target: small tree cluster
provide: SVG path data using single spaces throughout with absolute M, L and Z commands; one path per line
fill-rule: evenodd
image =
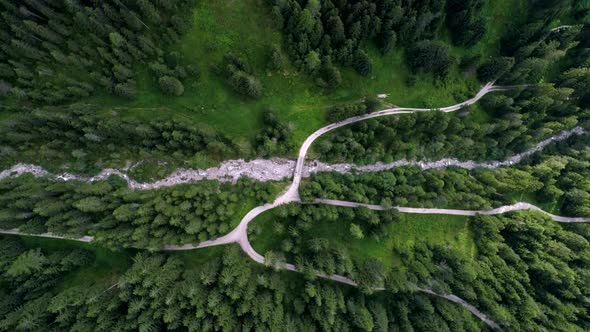
M 235 91 L 245 96 L 253 98 L 259 98 L 262 94 L 263 89 L 259 80 L 253 74 L 253 72 L 249 65 L 241 58 L 230 53 L 224 56 L 223 67 L 220 74 L 224 75 L 228 83 L 233 89 Z

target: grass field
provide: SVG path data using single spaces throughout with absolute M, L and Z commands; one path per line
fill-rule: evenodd
M 563 204 L 564 199 L 562 198 L 557 201 L 544 201 L 538 197 L 533 193 L 509 193 L 508 195 L 512 200 L 514 202 L 527 202 L 537 206 L 547 212 L 555 214 L 560 214 L 560 211 Z
M 369 257 L 378 259 L 387 266 L 400 265 L 399 257 L 395 254 L 402 249 L 409 249 L 418 241 L 423 241 L 430 244 L 437 245 L 449 246 L 461 252 L 468 257 L 475 257 L 475 247 L 469 227 L 469 218 L 461 216 L 433 215 L 401 214 L 401 220 L 389 226 L 386 237 L 379 240 L 369 237 L 359 240 L 351 238 L 349 230 L 350 223 L 341 221 L 331 222 L 327 221 L 317 222 L 309 232 L 315 237 L 325 237 L 334 243 L 346 246 L 354 259 L 361 260 Z M 251 225 L 257 234 L 251 237 L 252 246 L 262 255 L 269 250 L 279 251 L 280 245 L 284 237 L 276 235 L 273 231 L 273 223 L 280 220 L 271 210 L 260 215 Z
M 185 84 L 185 92 L 183 96 L 174 98 L 162 95 L 147 71 L 143 70 L 138 82 L 139 98 L 132 102 L 126 102 L 121 99 L 103 96 L 98 98 L 97 102 L 104 102 L 108 105 L 122 105 L 134 108 L 129 111 L 128 116 L 144 118 L 175 116 L 197 123 L 206 124 L 235 138 L 251 139 L 256 135 L 261 125 L 261 115 L 264 108 L 272 106 L 281 116 L 294 122 L 296 135 L 307 128 L 296 124 L 302 123 L 318 128 L 323 121 L 321 94 L 317 94 L 317 89 L 309 79 L 299 74 L 292 68 L 288 67 L 281 73 L 270 73 L 265 70 L 270 45 L 282 45 L 281 32 L 274 28 L 268 12 L 268 7 L 262 0 L 246 0 L 248 1 L 200 2 L 194 10 L 192 28 L 172 50 L 179 52 L 184 65 L 194 65 L 201 69 L 201 77 L 197 80 L 188 78 Z M 212 71 L 211 67 L 220 64 L 224 55 L 230 51 L 242 57 L 251 65 L 256 75 L 260 78 L 264 88 L 264 96 L 258 100 L 254 100 L 240 97 L 228 88 L 225 82 Z
M 325 110 L 332 105 L 359 100 L 367 96 L 374 96 L 381 93 L 388 94 L 386 101 L 396 105 L 429 107 L 449 105 L 477 90 L 478 82 L 471 76 L 465 75 L 454 67 L 447 82 L 437 85 L 429 75 L 418 75 L 416 83 L 411 87 L 405 86 L 408 75 L 401 47 L 382 57 L 373 45 L 366 45 L 373 62 L 373 74 L 368 78 L 360 76 L 350 68 L 342 68 L 343 86 L 331 91 L 318 88 L 307 75 L 299 73 L 289 64 L 279 72 L 266 70 L 271 45 L 282 45 L 282 33 L 275 26 L 269 14 L 269 6 L 262 0 L 200 2 L 194 9 L 192 27 L 172 49 L 180 54 L 182 64 L 197 66 L 202 73 L 199 79 L 190 78 L 185 81 L 185 94 L 180 97 L 169 97 L 160 93 L 155 81 L 145 68 L 139 68 L 138 99 L 130 102 L 113 96 L 101 95 L 91 99 L 88 103 L 125 109 L 126 116 L 147 119 L 174 117 L 187 120 L 197 125 L 213 127 L 247 145 L 261 129 L 261 111 L 269 106 L 276 110 L 280 118 L 291 123 L 294 129 L 294 143 L 301 143 L 305 137 L 324 123 Z M 500 36 L 523 11 L 525 0 L 500 0 L 487 2 L 485 12 L 490 13 L 488 19 L 488 32 L 482 41 L 470 49 L 453 48 L 453 53 L 458 57 L 465 54 L 480 54 L 485 57 L 497 53 L 496 42 Z M 237 96 L 211 68 L 220 64 L 224 55 L 230 51 L 246 59 L 262 82 L 264 93 L 260 99 L 254 100 Z

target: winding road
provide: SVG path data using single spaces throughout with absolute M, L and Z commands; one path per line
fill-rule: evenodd
M 479 214 L 484 215 L 495 215 L 502 214 L 514 211 L 525 210 L 538 211 L 548 216 L 555 221 L 563 223 L 583 223 L 590 222 L 590 218 L 578 217 L 564 217 L 551 214 L 532 204 L 524 202 L 520 202 L 510 205 L 502 206 L 498 208 L 487 210 L 471 210 L 451 209 L 429 208 L 397 207 L 391 207 L 387 208 L 380 205 L 369 204 L 329 199 L 317 199 L 312 202 L 312 204 L 320 204 L 354 208 L 363 207 L 368 209 L 381 211 L 394 209 L 402 213 L 417 214 L 433 214 L 450 215 L 471 216 L 475 216 Z
M 475 103 L 488 93 L 495 91 L 506 91 L 508 88 L 494 86 L 493 82 L 489 82 L 472 98 L 464 102 L 455 105 L 437 109 L 415 108 L 409 108 L 399 107 L 387 109 L 376 112 L 349 118 L 339 122 L 333 123 L 317 130 L 313 133 L 305 140 L 300 149 L 293 177 L 293 181 L 290 187 L 285 194 L 279 197 L 275 203 L 282 203 L 296 201 L 300 198 L 298 191 L 303 172 L 306 156 L 309 149 L 315 140 L 326 133 L 344 126 L 369 119 L 390 115 L 404 114 L 433 111 L 448 112 L 453 112 Z
M 249 241 L 247 233 L 248 224 L 257 216 L 280 205 L 295 202 L 301 203 L 299 188 L 301 180 L 304 175 L 305 160 L 309 149 L 315 140 L 328 132 L 347 125 L 365 120 L 384 116 L 433 111 L 448 112 L 453 112 L 475 103 L 488 93 L 505 91 L 517 88 L 513 86 L 495 86 L 490 82 L 484 86 L 473 98 L 458 104 L 437 109 L 396 107 L 349 118 L 342 121 L 330 124 L 314 132 L 305 140 L 300 149 L 293 173 L 293 180 L 289 187 L 271 203 L 264 204 L 251 210 L 243 217 L 238 226 L 229 233 L 217 239 L 202 242 L 197 245 L 190 244 L 182 245 L 171 245 L 163 247 L 163 251 L 191 250 L 206 247 L 234 243 L 238 243 L 244 252 L 253 260 L 259 263 L 265 263 L 265 258 L 254 250 Z M 543 212 L 557 222 L 589 222 L 590 218 L 574 218 L 552 215 L 531 204 L 520 202 L 515 204 L 489 210 L 471 210 L 433 209 L 402 207 L 393 207 L 399 211 L 405 213 L 449 214 L 471 216 L 478 214 L 494 215 L 519 210 L 533 210 Z M 490 327 L 496 329 L 500 329 L 499 325 L 464 300 L 452 294 L 439 294 L 428 288 L 418 288 L 416 290 L 432 295 L 441 297 L 461 305 L 471 312 Z M 312 203 L 332 205 L 355 208 L 362 207 L 377 210 L 385 210 L 383 206 L 326 199 L 317 199 Z M 39 234 L 26 234 L 16 230 L 0 230 L 4 234 L 14 234 L 73 240 L 87 242 L 91 242 L 95 239 L 90 236 L 74 239 L 64 237 L 49 233 Z M 353 286 L 359 286 L 353 280 L 339 275 L 327 275 L 318 272 L 316 276 Z M 567 132 L 562 133 L 560 137 L 568 137 L 575 133 L 583 133 L 582 128 L 575 128 Z M 299 271 L 294 264 L 281 264 L 281 268 L 292 271 Z M 551 143 L 552 139 L 540 142 L 534 150 L 536 151 Z M 502 162 L 495 162 L 499 164 L 487 165 L 491 168 L 502 166 Z M 129 182 L 129 178 L 124 174 L 118 173 L 124 178 Z M 466 166 L 478 167 L 475 163 Z M 520 155 L 518 161 L 525 156 Z M 381 287 L 374 290 L 383 290 Z M 11 175 L 4 173 L 5 177 Z

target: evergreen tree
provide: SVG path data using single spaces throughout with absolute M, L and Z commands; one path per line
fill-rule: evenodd
M 165 94 L 173 96 L 181 96 L 184 92 L 184 87 L 181 82 L 177 79 L 173 77 L 167 76 L 162 76 L 164 77 L 160 77 L 158 81 L 160 88 Z

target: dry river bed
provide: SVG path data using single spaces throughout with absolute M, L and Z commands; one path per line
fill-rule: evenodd
M 88 182 L 104 180 L 113 175 L 123 178 L 132 189 L 146 190 L 192 183 L 204 180 L 217 180 L 223 182 L 235 182 L 241 178 L 248 178 L 258 181 L 278 181 L 292 176 L 297 161 L 280 158 L 272 159 L 258 159 L 247 161 L 242 159 L 225 161 L 218 166 L 206 169 L 178 169 L 165 178 L 151 182 L 143 183 L 136 181 L 129 177 L 125 170 L 121 170 L 109 168 L 103 170 L 95 176 L 87 177 L 68 173 L 52 174 L 41 167 L 36 165 L 19 163 L 10 168 L 0 172 L 0 180 L 9 177 L 14 177 L 29 173 L 37 177 L 49 176 L 62 181 L 78 180 Z M 349 163 L 331 164 L 318 161 L 307 162 L 304 168 L 303 177 L 309 177 L 312 173 L 329 172 L 348 173 L 352 172 L 361 173 L 378 172 L 406 166 L 417 166 L 424 170 L 429 169 L 436 169 L 454 166 L 467 169 L 482 168 L 492 169 L 517 164 L 527 157 L 542 150 L 551 143 L 567 139 L 573 135 L 579 135 L 587 133 L 582 127 L 576 127 L 570 130 L 563 131 L 540 142 L 533 148 L 502 161 L 477 162 L 473 161 L 462 161 L 452 158 L 447 158 L 434 161 L 423 161 L 403 159 L 389 163 L 380 162 L 369 165 L 357 165 Z

